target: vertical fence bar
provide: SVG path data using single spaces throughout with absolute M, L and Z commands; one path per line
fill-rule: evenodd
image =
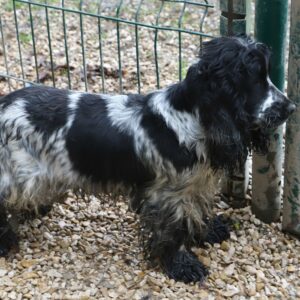
M 204 12 L 201 19 L 200 18 L 200 22 L 199 31 L 202 32 L 203 32 L 203 27 L 205 19 L 208 13 L 208 6 L 205 6 Z M 201 34 L 200 39 L 200 54 L 202 54 L 203 37 Z M 208 4 L 208 0 L 204 0 L 205 4 L 209 5 Z
M 47 29 L 48 43 L 50 59 L 51 69 L 52 79 L 53 87 L 55 87 L 55 77 L 54 70 L 53 55 L 52 48 L 51 35 L 49 19 L 48 7 L 45 7 L 46 23 Z M 47 1 L 45 1 L 45 4 L 47 4 Z
M 154 47 L 155 65 L 156 75 L 157 87 L 159 90 L 160 86 L 159 70 L 158 61 L 158 52 L 157 48 L 158 36 L 158 29 L 155 29 L 154 43 Z M 162 2 L 156 17 L 156 25 L 157 27 L 159 23 L 159 19 L 164 6 L 164 1 L 162 1 Z
M 138 25 L 135 25 L 135 30 L 136 54 L 136 60 L 137 74 L 138 92 L 139 94 L 141 91 L 141 87 L 140 70 L 140 66 L 139 49 L 139 38 L 138 29 Z M 138 6 L 135 16 L 135 21 L 136 23 L 140 20 L 138 20 L 141 8 L 143 1 L 144 0 L 140 0 Z
M 23 82 L 23 86 L 25 86 L 25 76 L 23 62 L 21 46 L 19 31 L 19 28 L 17 15 L 16 4 L 14 0 L 13 1 L 14 17 L 15 21 L 16 35 L 18 47 L 19 57 L 20 64 L 22 77 Z
M 67 39 L 66 20 L 65 15 L 65 11 L 64 9 L 65 5 L 64 0 L 62 0 L 62 20 L 64 36 L 65 55 L 66 59 L 67 69 L 68 87 L 70 89 L 72 88 L 71 85 L 70 71 L 69 58 L 68 44 Z
M 251 4 L 249 0 L 220 0 L 220 6 L 222 13 L 220 17 L 220 31 L 221 35 L 231 35 L 247 33 L 247 28 L 250 29 L 247 25 L 246 16 L 251 13 L 251 8 L 249 4 Z M 229 178 L 224 178 L 223 181 L 222 193 L 231 198 L 231 205 L 234 207 L 241 207 L 246 205 L 246 194 L 249 182 L 249 160 L 247 160 L 243 172 L 231 174 Z
M 105 77 L 104 70 L 103 55 L 102 38 L 102 30 L 101 19 L 102 18 L 98 17 L 98 31 L 99 47 L 100 65 L 101 76 L 102 88 L 102 92 L 105 93 Z M 98 6 L 98 15 L 100 15 L 101 11 L 101 1 L 99 1 Z
M 86 92 L 88 91 L 87 74 L 86 60 L 85 53 L 85 49 L 84 42 L 85 44 L 84 38 L 83 21 L 83 14 L 80 13 L 79 15 L 80 21 L 80 27 L 81 43 L 81 47 L 83 63 L 83 73 L 85 86 L 85 90 Z M 80 1 L 79 10 L 82 11 L 83 1 L 83 0 Z
M 300 158 L 300 110 L 298 109 L 288 120 L 286 128 L 285 149 L 286 149 L 285 156 L 284 183 L 283 206 L 283 230 L 294 234 L 300 237 Z M 288 95 L 290 99 L 296 103 L 299 108 L 300 102 L 300 4 L 299 0 L 292 0 L 291 3 L 290 47 L 289 58 L 288 83 Z
M 179 57 L 179 81 L 183 80 L 182 79 L 182 44 L 181 33 L 179 30 L 178 35 Z M 184 4 L 181 11 L 179 18 L 178 24 L 178 28 L 182 28 L 182 21 L 186 7 L 186 3 L 184 3 Z
M 6 71 L 6 75 L 10 75 L 9 72 L 7 57 L 5 42 L 3 27 L 3 24 L 2 19 L 0 14 L 0 31 L 2 43 L 3 54 L 4 58 L 4 62 Z M 8 83 L 9 87 L 9 91 L 11 91 L 11 83 L 10 78 L 7 78 Z
M 33 52 L 35 64 L 36 78 L 36 82 L 39 83 L 39 72 L 38 67 L 37 54 L 35 40 L 35 35 L 33 22 L 32 9 L 31 3 L 29 1 L 28 6 L 30 19 L 30 23 L 32 39 Z
M 119 73 L 119 85 L 120 91 L 122 94 L 123 90 L 122 75 L 122 67 L 121 52 L 120 35 L 120 24 L 118 20 L 117 22 L 117 39 L 118 55 Z M 123 2 L 123 0 L 120 0 L 119 4 L 117 8 L 116 17 L 119 18 L 120 13 Z
M 254 153 L 253 158 L 253 171 L 252 194 L 252 211 L 258 218 L 267 223 L 279 220 L 281 207 L 282 163 L 282 126 L 275 131 L 270 134 L 270 142 L 269 153 L 265 156 Z M 270 0 L 256 0 L 255 33 L 257 40 L 263 42 L 269 46 L 272 50 L 271 64 L 272 68 L 270 73 L 270 77 L 274 84 L 282 91 L 284 87 L 284 79 L 285 47 L 287 23 L 288 1 L 284 0 L 268 1 Z

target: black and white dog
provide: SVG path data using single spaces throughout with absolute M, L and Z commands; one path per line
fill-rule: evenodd
M 130 207 L 140 214 L 143 245 L 150 259 L 158 262 L 170 277 L 185 282 L 201 281 L 208 272 L 190 250 L 191 246 L 205 242 L 219 242 L 228 236 L 227 228 L 211 217 L 211 205 L 218 187 L 220 175 L 239 169 L 243 165 L 250 150 L 267 151 L 267 131 L 281 125 L 296 108 L 272 83 L 268 78 L 269 52 L 266 47 L 247 38 L 233 37 L 222 37 L 205 43 L 199 61 L 189 68 L 186 78 L 181 82 L 146 95 L 104 95 L 75 92 L 40 86 L 21 89 L 0 98 L 0 250 L 3 256 L 16 241 L 7 217 L 25 211 L 39 211 L 62 198 L 68 190 L 82 190 L 88 194 L 97 194 L 105 192 L 125 193 L 130 196 Z

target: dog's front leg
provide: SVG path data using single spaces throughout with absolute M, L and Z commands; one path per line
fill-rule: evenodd
M 204 266 L 197 258 L 193 252 L 185 247 L 188 243 L 191 236 L 187 227 L 187 221 L 182 201 L 172 201 L 166 199 L 162 200 L 145 202 L 141 210 L 142 240 L 145 252 L 151 261 L 158 261 L 165 273 L 171 278 L 177 281 L 181 281 L 186 283 L 193 282 L 199 282 L 203 281 L 208 272 Z
M 161 265 L 163 269 L 169 277 L 177 281 L 182 281 L 186 283 L 195 282 L 202 282 L 208 274 L 208 270 L 204 266 L 198 259 L 196 255 L 190 250 L 186 249 L 183 244 L 180 248 L 172 249 L 172 251 L 166 251 L 161 255 L 160 260 Z

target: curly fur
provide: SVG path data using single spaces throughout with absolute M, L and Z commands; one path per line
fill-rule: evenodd
M 13 92 L 0 100 L 0 211 L 20 212 L 26 210 L 38 211 L 63 198 L 67 190 L 81 190 L 88 194 L 96 194 L 104 192 L 127 193 L 131 198 L 130 205 L 140 216 L 145 250 L 150 258 L 158 261 L 170 277 L 187 282 L 192 281 L 201 281 L 207 272 L 190 251 L 190 246 L 204 241 L 208 227 L 213 233 L 208 237 L 208 241 L 217 241 L 228 235 L 225 227 L 211 220 L 211 207 L 220 176 L 240 169 L 251 149 L 267 151 L 267 131 L 283 123 L 295 107 L 268 79 L 269 52 L 265 46 L 246 38 L 218 38 L 206 43 L 198 62 L 190 67 L 184 81 L 146 95 L 101 95 L 75 92 L 47 87 L 29 87 Z

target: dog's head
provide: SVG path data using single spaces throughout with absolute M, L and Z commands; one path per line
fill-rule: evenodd
M 200 119 L 206 132 L 208 153 L 213 167 L 218 168 L 233 169 L 243 164 L 251 147 L 259 151 L 266 151 L 267 145 L 266 132 L 281 125 L 297 107 L 279 90 L 273 85 L 269 78 L 269 66 L 270 52 L 264 44 L 255 42 L 247 37 L 220 37 L 204 43 L 199 62 L 190 68 L 187 75 L 186 81 L 198 100 Z

